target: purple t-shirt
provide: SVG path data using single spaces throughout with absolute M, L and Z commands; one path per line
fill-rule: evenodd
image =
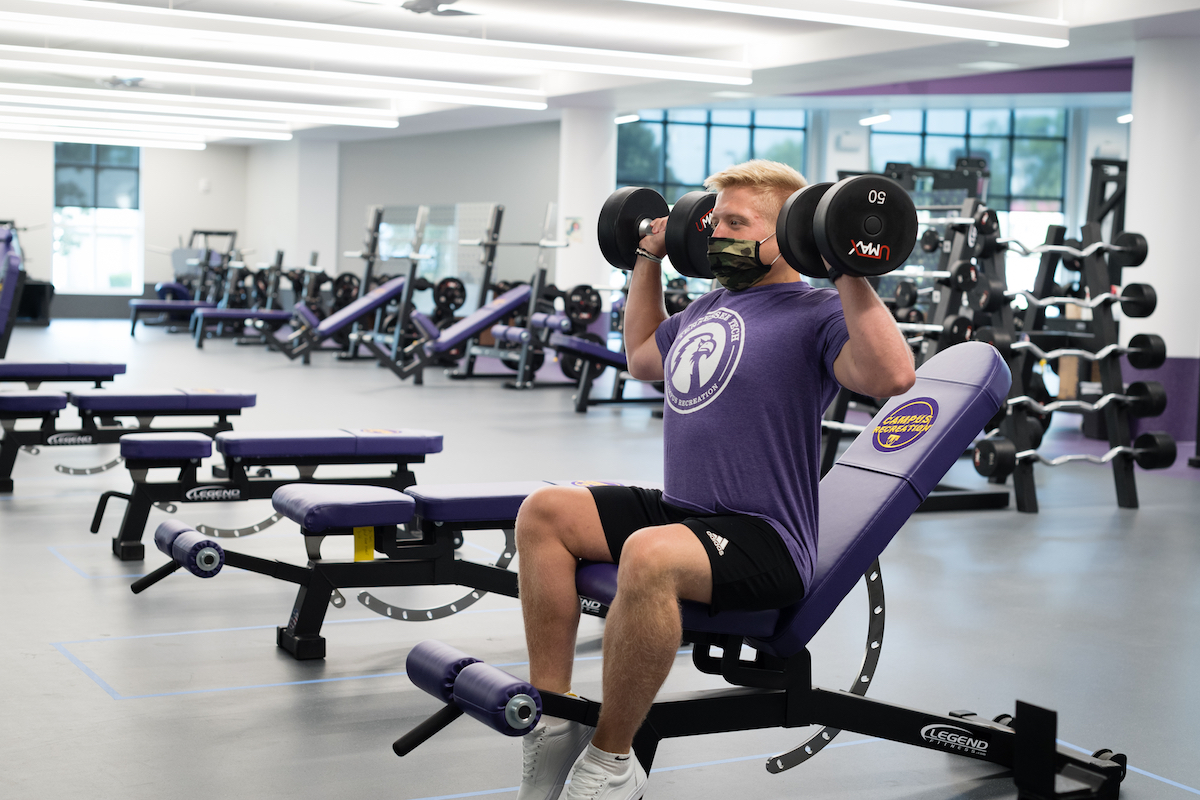
M 664 355 L 665 409 L 664 421 L 665 501 L 684 508 L 710 514 L 737 513 L 762 517 L 780 532 L 806 587 L 812 578 L 817 553 L 819 460 L 822 415 L 838 390 L 832 366 L 848 338 L 841 301 L 835 289 L 816 289 L 801 281 L 752 287 L 738 292 L 719 289 L 705 295 L 658 327 L 655 342 Z

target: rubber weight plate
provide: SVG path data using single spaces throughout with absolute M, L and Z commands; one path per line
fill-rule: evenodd
M 598 242 L 603 256 L 612 266 L 625 270 L 633 270 L 637 259 L 636 251 L 642 238 L 638 228 L 642 220 L 664 217 L 670 213 L 666 202 L 659 193 L 651 189 L 636 187 L 625 187 L 611 194 L 601 208 L 597 229 Z
M 901 185 L 886 177 L 875 175 L 862 175 L 841 180 L 828 190 L 816 208 L 813 224 L 815 240 L 821 253 L 829 263 L 851 275 L 874 276 L 886 274 L 904 263 L 916 245 L 918 225 L 916 210 L 911 198 Z
M 777 242 L 782 256 L 787 263 L 803 275 L 816 278 L 827 278 L 828 274 L 813 234 L 813 224 L 816 208 L 823 196 L 834 184 L 826 182 L 808 186 L 796 191 L 785 200 L 776 221 Z
M 672 265 L 682 276 L 709 279 L 714 277 L 708 262 L 708 242 L 712 231 L 710 220 L 716 197 L 715 193 L 696 191 L 685 194 L 677 200 L 670 213 L 665 233 L 666 250 Z

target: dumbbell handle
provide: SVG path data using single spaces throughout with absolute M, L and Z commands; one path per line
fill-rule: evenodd
M 1134 456 L 1138 452 L 1135 448 L 1127 446 L 1119 446 L 1111 449 L 1101 456 L 1086 454 L 1068 454 L 1052 458 L 1047 458 L 1041 455 L 1035 450 L 1027 450 L 1016 453 L 1016 461 L 1033 460 L 1051 467 L 1077 461 L 1086 461 L 1097 464 L 1107 464 L 1120 455 L 1127 455 Z
M 483 239 L 461 239 L 457 241 L 460 246 L 481 246 L 485 244 L 492 246 L 514 246 L 548 248 L 565 248 L 569 246 L 569 242 L 549 239 L 542 239 L 535 242 L 507 242 L 503 241 L 493 242 L 490 241 L 485 243 Z
M 1030 248 L 1015 239 L 998 239 L 997 244 L 1016 250 L 1022 256 L 1036 255 L 1049 252 L 1061 253 L 1080 259 L 1086 258 L 1100 250 L 1116 252 L 1132 252 L 1132 248 L 1126 247 L 1104 242 L 1094 242 L 1081 250 L 1067 245 L 1059 245 L 1043 244 Z
M 823 429 L 838 431 L 848 433 L 861 433 L 865 431 L 867 426 L 860 424 L 842 422 L 831 420 L 822 420 L 821 425 Z
M 1106 303 L 1113 302 L 1121 302 L 1122 296 L 1110 292 L 1098 295 L 1089 299 L 1070 297 L 1053 297 L 1039 298 L 1028 291 L 1020 290 L 1010 290 L 1003 293 L 1005 298 L 1013 298 L 1023 295 L 1031 305 L 1042 307 L 1060 305 L 1072 305 L 1084 308 L 1094 309 Z
M 953 277 L 953 273 L 948 271 L 928 270 L 917 270 L 906 268 L 894 272 L 893 274 L 903 277 L 926 278 L 932 278 L 936 279 Z M 932 287 L 927 287 L 924 289 L 918 289 L 919 293 L 929 292 L 933 291 Z
M 1090 361 L 1101 361 L 1114 353 L 1122 354 L 1143 352 L 1143 348 L 1131 348 L 1123 347 L 1115 343 L 1106 346 L 1095 352 L 1073 348 L 1060 348 L 1048 352 L 1044 351 L 1034 343 L 1022 341 L 1011 344 L 1012 350 L 1028 350 L 1040 360 L 1051 360 L 1066 356 L 1074 356 Z
M 1126 395 L 1110 393 L 1101 397 L 1094 403 L 1077 400 L 1066 400 L 1056 401 L 1043 405 L 1033 398 L 1025 395 L 1006 400 L 1008 406 L 1024 405 L 1039 415 L 1059 410 L 1078 411 L 1097 411 L 1114 402 L 1133 402 L 1139 399 Z
M 925 323 L 913 323 L 897 322 L 899 330 L 906 333 L 940 333 L 945 331 L 945 326 L 937 324 Z

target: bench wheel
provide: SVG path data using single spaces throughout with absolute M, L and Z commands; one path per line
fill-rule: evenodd
M 868 632 L 863 660 L 854 682 L 848 691 L 852 694 L 864 696 L 876 670 L 881 650 L 884 631 L 884 593 L 879 564 L 877 558 L 864 574 L 868 597 L 869 613 Z M 842 730 L 829 727 L 823 727 L 791 751 L 769 759 L 766 764 L 767 772 L 778 773 L 801 764 L 822 750 Z
M 357 596 L 358 601 L 368 609 L 388 618 L 406 621 L 428 621 L 445 618 L 470 606 L 485 596 L 488 592 L 472 589 L 456 600 L 436 607 L 422 608 L 411 608 L 390 604 L 365 591 L 360 592 Z M 514 529 L 505 529 L 504 534 L 504 548 L 493 564 L 496 568 L 507 569 L 516 553 Z M 461 533 L 456 539 L 456 549 L 461 546 Z

